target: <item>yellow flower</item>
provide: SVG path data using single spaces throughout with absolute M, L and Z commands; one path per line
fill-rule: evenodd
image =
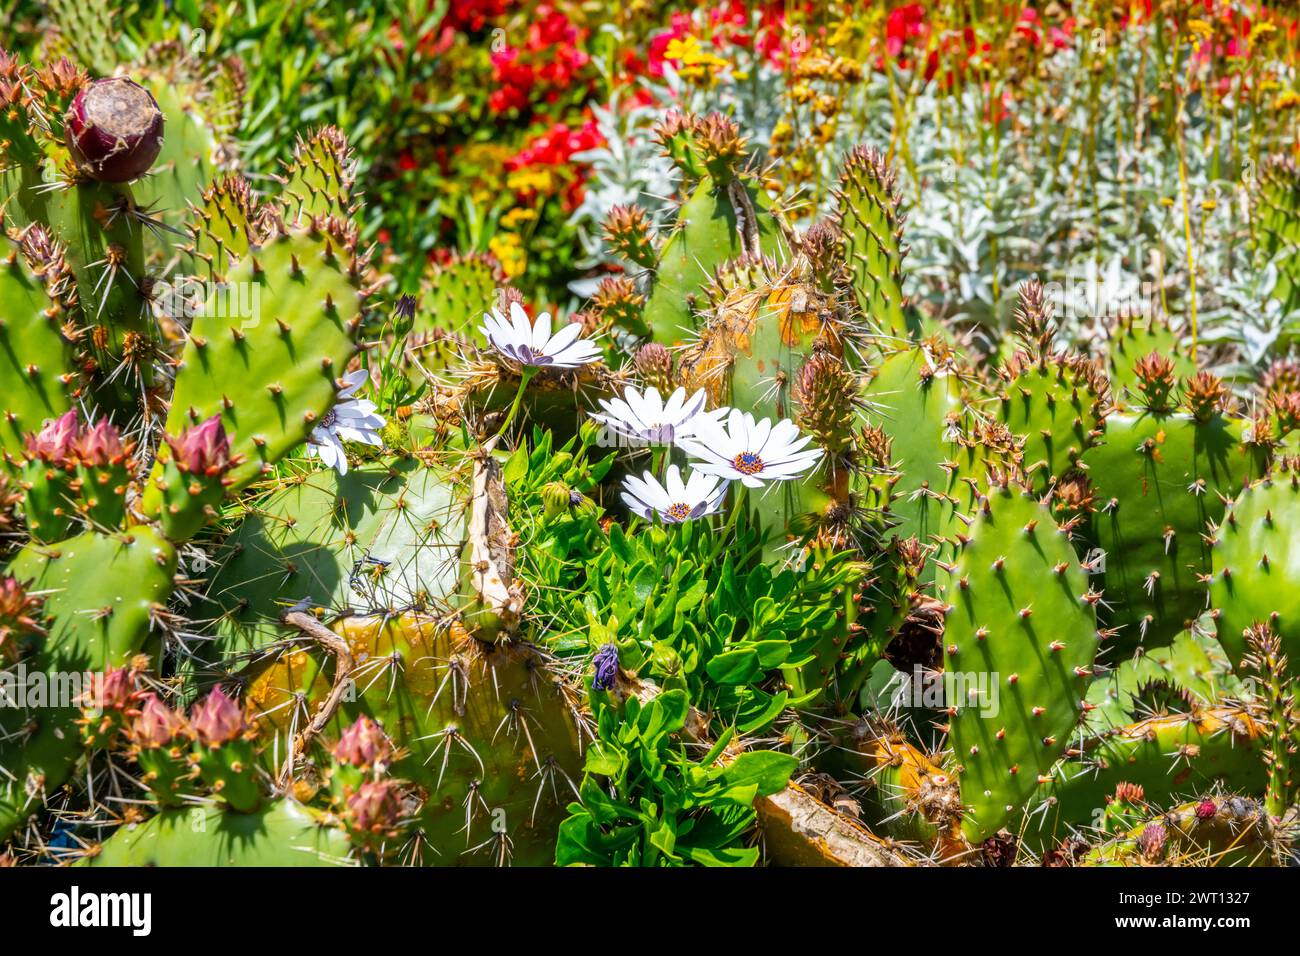
M 504 227 L 511 229 L 515 229 L 521 224 L 533 221 L 537 218 L 537 214 L 535 210 L 525 207 L 517 207 L 512 209 L 501 217 L 501 222 Z
M 1300 94 L 1293 90 L 1284 90 L 1275 100 L 1273 104 L 1274 111 L 1282 111 L 1300 106 Z
M 689 34 L 683 37 L 676 37 L 671 40 L 664 52 L 664 58 L 672 60 L 685 60 L 690 56 L 699 52 L 700 48 L 698 38 Z
M 1277 31 L 1277 27 L 1273 23 L 1266 21 L 1260 21 L 1254 25 L 1251 31 L 1249 39 L 1252 41 Z
M 489 240 L 489 250 L 498 260 L 506 277 L 513 278 L 523 273 L 527 264 L 527 257 L 525 253 L 519 236 L 512 233 L 498 233 Z
M 513 191 L 533 191 L 548 194 L 554 190 L 554 178 L 550 170 L 538 167 L 526 167 L 510 173 L 507 179 L 507 187 Z

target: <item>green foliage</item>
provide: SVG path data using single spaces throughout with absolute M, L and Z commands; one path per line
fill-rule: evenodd
M 752 866 L 759 860 L 759 850 L 744 845 L 755 821 L 754 799 L 783 790 L 797 763 L 793 756 L 771 751 L 744 753 L 725 763 L 720 760 L 734 733 L 727 730 L 702 760 L 691 760 L 684 744 L 673 737 L 684 728 L 690 704 L 685 690 L 668 690 L 644 704 L 633 696 L 618 704 L 603 692 L 593 691 L 591 697 L 600 737 L 588 748 L 578 802 L 569 805 L 569 816 L 560 827 L 555 856 L 556 865 L 641 866 Z

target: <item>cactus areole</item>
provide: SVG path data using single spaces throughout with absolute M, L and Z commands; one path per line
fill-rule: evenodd
M 163 141 L 164 117 L 154 97 L 142 86 L 124 77 L 109 77 L 96 80 L 83 87 L 75 96 L 65 116 L 65 142 L 79 170 L 97 182 L 120 183 L 137 179 L 149 170 L 160 152 Z

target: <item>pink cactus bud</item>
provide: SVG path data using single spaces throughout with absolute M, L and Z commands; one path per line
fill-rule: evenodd
M 1168 838 L 1168 831 L 1165 825 L 1159 821 L 1154 821 L 1146 825 L 1137 839 L 1138 848 L 1144 857 L 1149 861 L 1158 860 L 1162 854 Z
M 75 454 L 82 463 L 91 467 L 101 467 L 112 464 L 118 464 L 126 459 L 129 449 L 122 444 L 119 430 L 106 418 L 102 418 L 97 424 L 81 433 L 75 443 Z
M 164 117 L 154 97 L 143 87 L 124 77 L 107 77 L 90 82 L 76 94 L 65 116 L 65 142 L 79 169 L 86 175 L 100 182 L 113 183 L 127 182 L 138 178 L 148 171 L 160 152 L 163 140 Z
M 26 443 L 29 456 L 51 464 L 64 464 L 72 457 L 76 443 L 81 431 L 81 423 L 76 409 L 71 409 L 62 416 L 47 423 L 39 433 L 27 437 Z
M 185 719 L 182 714 L 168 707 L 154 693 L 145 693 L 139 715 L 130 728 L 130 736 L 132 741 L 141 748 L 155 749 L 165 746 L 177 737 L 185 729 Z
M 189 474 L 213 476 L 222 474 L 234 464 L 231 454 L 230 443 L 219 415 L 214 415 L 200 424 L 183 432 L 179 438 L 166 437 L 172 452 L 173 458 L 179 470 Z
M 12 576 L 0 577 L 0 663 L 16 660 L 20 652 L 19 644 L 22 639 L 30 635 L 43 635 L 42 616 L 43 596 L 29 593 L 27 587 Z
M 1205 820 L 1212 819 L 1217 812 L 1217 805 L 1213 799 L 1207 798 L 1199 803 L 1195 811 L 1195 816 L 1200 820 Z
M 135 673 L 129 668 L 110 668 L 102 677 L 93 681 L 90 687 L 81 696 L 78 701 L 83 707 L 101 712 L 110 710 L 125 711 L 135 700 Z
M 361 715 L 341 736 L 333 751 L 335 757 L 340 761 L 362 769 L 368 769 L 373 765 L 386 763 L 394 752 L 391 744 L 381 727 L 367 716 Z
M 190 723 L 200 743 L 212 748 L 236 739 L 248 728 L 242 709 L 230 697 L 226 696 L 218 685 L 206 698 L 195 705 L 191 713 Z
M 347 798 L 348 817 L 355 829 L 369 833 L 381 834 L 393 831 L 401 816 L 401 808 L 398 787 L 391 781 L 366 782 Z

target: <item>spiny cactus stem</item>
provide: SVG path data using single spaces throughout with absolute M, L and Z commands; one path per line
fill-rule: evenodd
M 335 671 L 333 685 L 329 694 L 319 707 L 309 723 L 296 735 L 291 752 L 287 755 L 277 783 L 282 789 L 291 782 L 293 769 L 300 755 L 305 752 L 307 746 L 324 728 L 334 715 L 348 688 L 353 666 L 351 651 L 347 642 L 321 623 L 312 615 L 301 609 L 301 605 L 295 605 L 282 615 L 282 622 L 297 629 L 310 639 L 316 642 L 335 657 Z

